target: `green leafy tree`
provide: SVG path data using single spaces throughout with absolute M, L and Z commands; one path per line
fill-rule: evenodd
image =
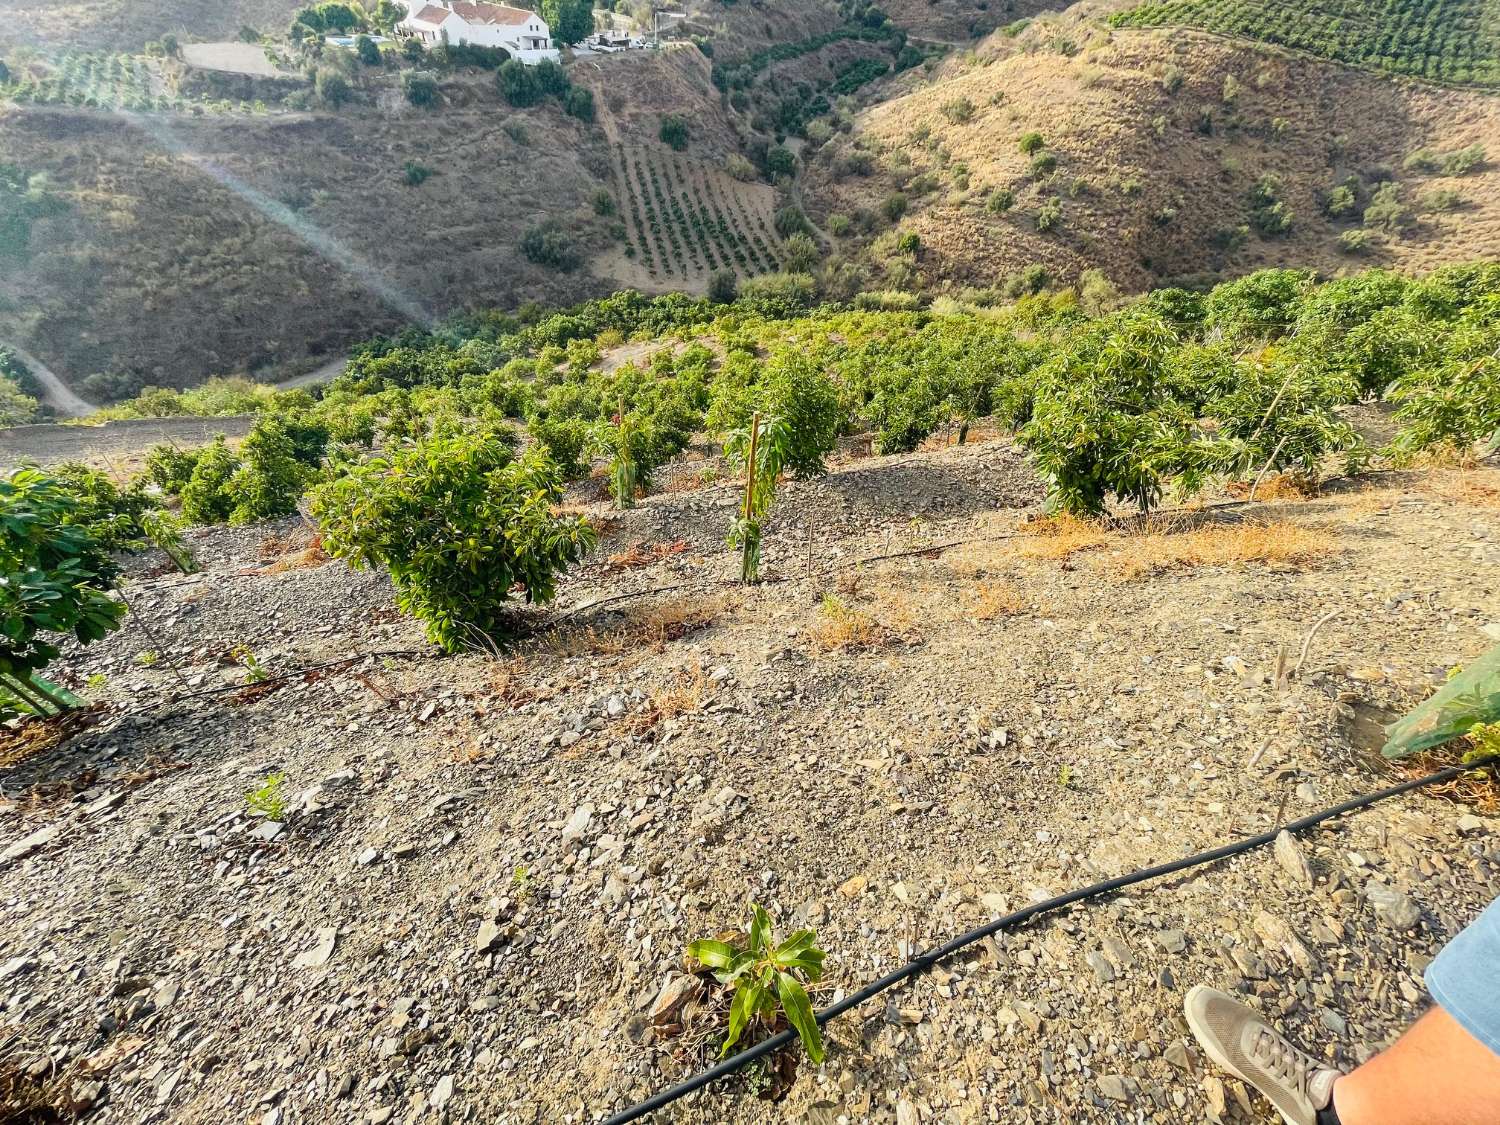
M 503 612 L 514 594 L 530 602 L 548 602 L 555 596 L 557 576 L 595 544 L 595 532 L 585 520 L 553 515 L 552 507 L 563 498 L 558 468 L 542 450 L 519 456 L 491 430 L 459 433 L 418 443 L 414 448 L 364 461 L 314 492 L 311 511 L 323 528 L 325 549 L 355 566 L 379 565 L 389 569 L 401 609 L 425 621 L 428 637 L 446 651 L 493 643 L 508 632 Z
M 356 38 L 355 45 L 355 52 L 360 62 L 367 66 L 377 67 L 381 65 L 382 59 L 378 44 L 370 37 L 366 35 L 361 35 Z
M 230 524 L 246 524 L 293 514 L 297 509 L 297 502 L 308 482 L 309 468 L 298 460 L 294 443 L 284 424 L 278 419 L 262 416 L 252 427 L 240 448 L 241 463 L 228 481 L 228 491 L 233 504 L 228 516 Z
M 1144 313 L 1128 312 L 1108 317 L 1075 334 L 1069 346 L 1037 370 L 1037 390 L 1032 417 L 1019 436 L 1049 485 L 1048 508 L 1078 515 L 1099 515 L 1111 494 L 1149 511 L 1159 500 L 1165 480 L 1184 474 L 1190 484 L 1213 466 L 1216 450 L 1207 443 L 1194 440 L 1194 411 L 1170 395 L 1165 363 L 1177 339 L 1164 322 Z
M 594 29 L 592 0 L 543 0 L 541 10 L 556 42 L 567 45 L 575 44 L 591 35 Z
M 98 544 L 108 551 L 128 551 L 138 549 L 142 536 L 142 516 L 158 506 L 146 492 L 142 478 L 122 489 L 105 473 L 76 462 L 67 462 L 51 470 L 55 480 L 70 493 L 75 502 L 74 510 L 66 517 L 67 522 L 84 525 Z
M 44 680 L 39 673 L 59 654 L 58 638 L 70 634 L 86 645 L 117 629 L 126 607 L 109 594 L 117 572 L 105 546 L 77 519 L 82 505 L 62 483 L 36 469 L 21 469 L 0 480 L 0 687 L 33 714 L 44 715 L 60 712 L 75 704 L 72 696 Z
M 40 405 L 37 399 L 24 393 L 18 385 L 9 378 L 0 375 L 0 426 L 13 426 L 30 424 L 40 420 Z
M 212 443 L 197 452 L 189 479 L 181 490 L 183 516 L 189 523 L 203 525 L 227 522 L 235 505 L 228 483 L 240 467 L 239 459 L 228 448 L 223 435 L 218 435 Z
M 542 99 L 543 93 L 539 82 L 532 68 L 515 59 L 511 59 L 501 64 L 496 73 L 497 86 L 509 104 L 518 108 L 530 107 Z

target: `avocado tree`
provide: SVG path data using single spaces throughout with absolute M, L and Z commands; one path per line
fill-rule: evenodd
M 555 597 L 557 575 L 595 544 L 595 531 L 583 518 L 554 515 L 553 506 L 562 499 L 561 475 L 553 461 L 540 448 L 517 457 L 509 441 L 492 429 L 435 436 L 399 452 L 363 461 L 312 493 L 311 512 L 321 525 L 326 550 L 356 566 L 377 564 L 389 569 L 400 608 L 425 621 L 428 638 L 449 652 L 477 645 L 490 646 L 507 631 L 503 613 L 513 595 L 541 604 Z
M 94 642 L 118 627 L 126 607 L 109 593 L 117 571 L 106 549 L 85 524 L 69 522 L 79 514 L 80 503 L 60 482 L 35 469 L 21 469 L 0 480 L 0 687 L 12 698 L 0 700 L 0 714 L 18 704 L 38 716 L 57 714 L 76 704 L 74 696 L 39 676 L 42 669 L 58 656 L 60 638 L 71 633 L 80 643 Z

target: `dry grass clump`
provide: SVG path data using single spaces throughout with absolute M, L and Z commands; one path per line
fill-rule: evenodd
M 810 631 L 812 642 L 817 649 L 824 652 L 877 647 L 887 642 L 891 634 L 869 614 L 850 605 L 836 596 L 829 594 L 824 596 L 815 621 Z
M 700 662 L 695 663 L 678 670 L 675 676 L 664 686 L 648 694 L 646 708 L 632 718 L 631 733 L 641 735 L 660 722 L 699 711 L 712 691 L 712 686 Z
M 739 599 L 731 594 L 676 598 L 627 611 L 624 622 L 610 628 L 579 627 L 565 628 L 546 638 L 544 646 L 559 656 L 606 655 L 621 655 L 647 648 L 659 652 L 668 644 L 715 622 L 726 612 L 739 604 Z
M 709 465 L 696 472 L 676 474 L 662 486 L 661 492 L 669 495 L 686 494 L 702 490 L 726 479 L 723 471 L 718 465 Z
M 1500 486 L 1496 482 L 1500 478 L 1490 474 L 1462 471 L 1454 473 L 1445 473 L 1433 476 L 1426 485 L 1428 491 L 1444 499 L 1476 507 L 1500 507 Z
M 1277 501 L 1302 500 L 1316 497 L 1320 492 L 1320 485 L 1316 478 L 1303 473 L 1288 471 L 1271 475 L 1257 483 L 1253 481 L 1232 481 L 1227 484 L 1225 490 L 1228 495 L 1236 499 L 1252 499 L 1256 501 Z
M 1011 553 L 1026 559 L 1055 561 L 1068 558 L 1075 554 L 1104 544 L 1109 538 L 1101 525 L 1065 513 L 1029 521 L 1020 530 L 1020 536 L 1010 547 Z
M 679 539 L 674 541 L 649 545 L 642 543 L 633 544 L 625 550 L 610 556 L 605 567 L 606 572 L 617 572 L 649 566 L 687 551 L 688 545 L 685 540 Z
M 965 592 L 965 597 L 970 616 L 979 621 L 986 622 L 1019 614 L 1025 610 L 1026 603 L 1019 589 L 1010 582 L 980 582 Z
M 1121 539 L 1120 545 L 1101 561 L 1101 567 L 1118 578 L 1132 580 L 1171 570 L 1255 562 L 1277 565 L 1304 565 L 1338 549 L 1337 539 L 1327 532 L 1307 528 L 1285 521 L 1214 525 L 1178 532 L 1153 530 Z

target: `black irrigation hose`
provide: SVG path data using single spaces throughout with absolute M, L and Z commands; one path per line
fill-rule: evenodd
M 1216 862 L 1272 843 L 1281 831 L 1299 833 L 1334 818 L 1420 788 L 1452 780 L 1470 771 L 1500 762 L 1499 753 L 1462 766 L 1455 766 L 1370 794 L 1363 795 L 1269 831 L 1206 851 L 1081 888 L 1008 914 L 962 934 L 937 948 L 918 954 L 901 967 L 815 1014 L 815 1019 L 820 1026 L 885 991 L 921 973 L 956 952 L 998 932 L 1017 927 L 1042 914 L 1147 881 Z M 790 1028 L 747 1049 L 607 1119 L 602 1125 L 624 1125 L 662 1108 L 759 1059 L 795 1042 L 798 1034 Z

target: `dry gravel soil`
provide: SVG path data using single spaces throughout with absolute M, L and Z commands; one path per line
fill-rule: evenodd
M 55 746 L 0 758 L 0 1072 L 16 1089 L 90 1105 L 94 1122 L 593 1122 L 683 1075 L 716 1049 L 677 980 L 686 942 L 740 924 L 753 898 L 784 926 L 813 925 L 830 956 L 818 1002 L 844 995 L 921 949 L 1026 901 L 1252 833 L 1391 781 L 1369 748 L 1375 725 L 1494 642 L 1500 617 L 1500 469 L 1387 473 L 1339 483 L 1317 498 L 1276 500 L 1180 517 L 1201 530 L 1289 526 L 1325 544 L 1302 563 L 1186 567 L 1129 579 L 1140 536 L 1122 533 L 1062 559 L 1054 541 L 1014 533 L 1041 495 L 1022 457 L 1000 442 L 845 463 L 821 481 L 788 484 L 767 538 L 765 585 L 740 590 L 723 537 L 736 496 L 727 484 L 693 488 L 693 465 L 619 522 L 550 612 L 522 615 L 531 634 L 500 656 L 437 657 L 394 607 L 386 578 L 319 560 L 300 524 L 197 532 L 202 575 L 157 575 L 159 558 L 132 560 L 127 625 L 107 642 L 65 656 L 71 682 L 98 702 L 85 725 Z M 729 1081 L 659 1116 L 677 1122 L 1270 1122 L 1265 1106 L 1206 1067 L 1178 1016 L 1185 989 L 1205 981 L 1244 995 L 1323 1057 L 1353 1065 L 1389 1041 L 1427 1004 L 1420 973 L 1435 951 L 1500 891 L 1500 824 L 1483 786 L 1409 796 L 1323 827 L 1280 856 L 1263 851 L 1045 919 L 974 949 L 831 1025 L 829 1054 L 775 1103 L 755 1097 L 768 1075 Z M 275 674 L 361 653 L 393 653 L 239 692 L 173 698 L 241 682 L 240 645 Z M 245 795 L 271 773 L 285 774 L 283 822 L 250 815 Z M 679 584 L 669 593 L 584 608 L 608 596 Z M 863 565 L 857 560 L 956 541 L 966 544 Z M 847 609 L 838 624 L 820 606 L 828 593 Z

